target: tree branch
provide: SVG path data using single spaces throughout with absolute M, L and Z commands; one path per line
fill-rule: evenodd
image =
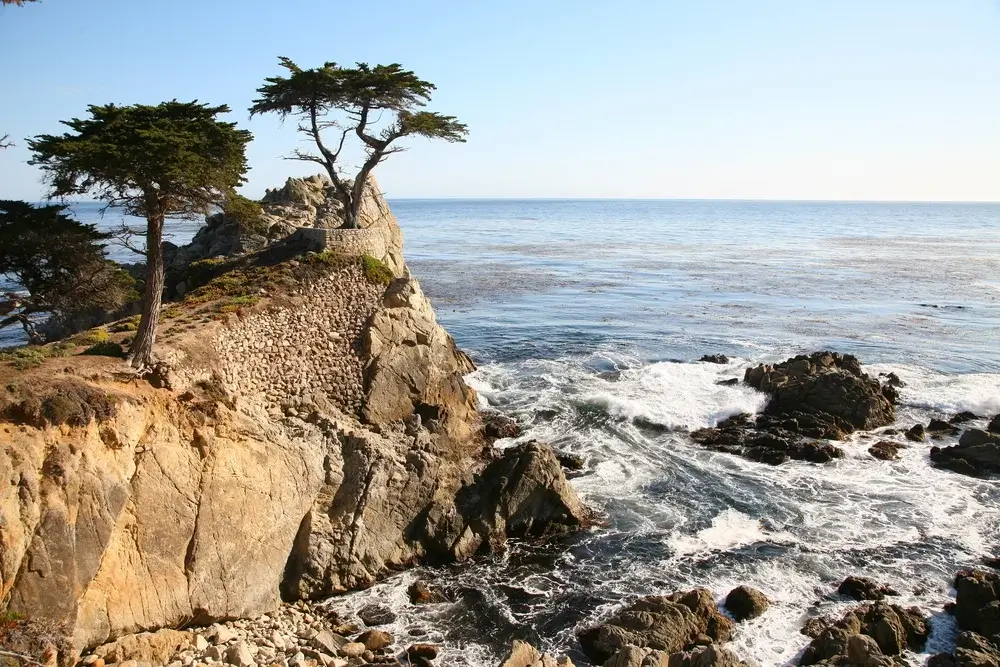
M 132 241 L 133 237 L 146 237 L 146 231 L 138 231 L 131 228 L 123 221 L 113 230 L 109 234 L 115 244 L 143 257 L 147 256 L 147 250 L 134 245 Z
M 8 148 L 14 146 L 14 143 L 11 141 L 9 141 L 9 134 L 4 134 L 0 139 L 0 149 Z

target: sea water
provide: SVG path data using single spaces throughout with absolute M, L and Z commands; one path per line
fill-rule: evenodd
M 895 372 L 903 379 L 898 427 L 967 410 L 986 417 L 1000 411 L 1000 205 L 676 201 L 400 200 L 389 202 L 404 231 L 406 261 L 434 303 L 438 319 L 480 366 L 468 379 L 484 405 L 515 415 L 526 427 L 525 439 L 539 439 L 586 458 L 586 469 L 571 482 L 586 503 L 599 512 L 604 525 L 551 545 L 515 544 L 501 556 L 448 568 L 413 570 L 329 603 L 345 614 L 373 600 L 390 605 L 400 616 L 388 629 L 402 642 L 425 640 L 444 643 L 441 665 L 493 666 L 512 637 L 523 638 L 586 665 L 573 634 L 638 597 L 706 585 L 720 600 L 738 584 L 762 589 L 775 604 L 760 618 L 738 625 L 731 647 L 743 658 L 764 665 L 787 665 L 809 641 L 798 630 L 810 616 L 842 613 L 850 604 L 830 594 L 847 574 L 870 576 L 899 589 L 901 605 L 916 605 L 933 618 L 929 653 L 949 646 L 955 627 L 943 612 L 955 571 L 1000 551 L 1000 484 L 932 468 L 928 460 L 929 443 L 909 443 L 898 462 L 875 461 L 866 450 L 876 440 L 859 435 L 844 445 L 848 456 L 825 466 L 794 461 L 775 467 L 701 449 L 686 434 L 737 413 L 762 410 L 766 397 L 745 387 L 717 385 L 754 365 L 824 348 L 857 355 L 871 374 Z M 405 590 L 418 577 L 453 589 L 454 603 L 412 606 Z M 173 226 L 174 242 L 183 242 L 197 227 L 184 222 Z M 731 356 L 724 366 L 694 361 L 706 353 Z M 79 216 L 94 219 L 94 205 L 80 205 Z

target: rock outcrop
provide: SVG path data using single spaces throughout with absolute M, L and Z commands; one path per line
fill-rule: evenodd
M 78 651 L 127 634 L 171 626 L 250 617 L 275 609 L 285 599 L 313 598 L 369 585 L 381 577 L 421 560 L 452 561 L 499 548 L 506 536 L 533 537 L 562 533 L 589 520 L 550 448 L 533 442 L 497 455 L 483 446 L 475 393 L 461 379 L 474 366 L 435 321 L 432 308 L 398 256 L 386 287 L 382 274 L 370 275 L 367 260 L 333 248 L 337 261 L 310 264 L 309 278 L 237 311 L 184 312 L 159 345 L 161 361 L 151 383 L 121 380 L 115 360 L 99 357 L 70 357 L 6 379 L 0 401 L 0 473 L 12 492 L 0 494 L 0 595 L 9 610 L 65 626 Z M 386 228 L 385 248 L 395 248 L 401 236 L 387 209 L 377 209 Z
M 762 365 L 746 370 L 743 383 L 771 396 L 764 413 L 754 418 L 744 414 L 731 417 L 714 428 L 701 429 L 692 433 L 692 438 L 702 446 L 771 464 L 779 464 L 791 459 L 824 463 L 843 456 L 843 450 L 825 440 L 842 440 L 855 430 L 867 430 L 890 424 L 894 418 L 895 389 L 863 373 L 856 357 L 830 352 L 818 352 L 810 355 L 798 356 L 776 365 Z M 877 450 L 881 455 L 886 448 Z
M 533 646 L 526 642 L 519 640 L 515 640 L 500 667 L 573 667 L 573 663 L 567 656 L 557 659 L 550 655 L 541 653 Z
M 933 447 L 930 453 L 930 457 L 935 466 L 963 474 L 974 476 L 981 476 L 991 473 L 1000 473 L 1000 433 L 995 433 L 974 428 L 970 428 L 963 432 L 957 445 L 943 448 Z
M 960 632 L 956 639 L 956 647 L 953 654 L 936 654 L 927 663 L 932 667 L 982 667 L 1000 664 L 1000 576 L 995 572 L 986 572 L 974 570 L 964 570 L 957 573 L 954 583 L 956 598 L 952 611 Z
M 642 649 L 660 652 L 654 656 L 652 664 L 665 664 L 662 660 L 674 660 L 673 655 L 695 650 L 699 647 L 728 640 L 732 634 L 733 622 L 719 612 L 712 595 L 707 589 L 695 589 L 689 592 L 642 598 L 605 622 L 579 633 L 578 638 L 585 654 L 597 664 L 632 664 L 640 652 L 638 664 L 645 665 L 650 651 L 643 653 Z M 619 662 L 608 663 L 613 658 Z M 624 651 L 621 658 L 616 657 Z
M 735 619 L 740 622 L 758 617 L 765 612 L 770 605 L 770 601 L 764 593 L 751 587 L 743 585 L 732 590 L 726 597 L 725 606 Z
M 815 632 L 816 636 L 803 653 L 799 665 L 857 665 L 863 667 L 889 667 L 902 663 L 898 657 L 905 651 L 922 651 L 929 634 L 928 620 L 916 609 L 907 609 L 881 601 L 851 609 L 838 622 L 826 624 Z
M 895 596 L 899 593 L 888 586 L 864 577 L 852 576 L 848 576 L 839 586 L 837 592 L 840 594 L 857 601 L 874 600 L 881 600 L 888 596 Z

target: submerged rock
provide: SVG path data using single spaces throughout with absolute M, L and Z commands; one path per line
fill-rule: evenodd
M 585 654 L 595 663 L 602 664 L 627 647 L 649 648 L 669 654 L 681 653 L 709 643 L 726 641 L 730 638 L 733 626 L 731 621 L 719 612 L 711 592 L 700 587 L 688 592 L 642 598 L 600 625 L 584 630 L 577 635 Z
M 903 444 L 898 442 L 886 440 L 882 440 L 871 446 L 868 451 L 873 457 L 882 460 L 898 460 L 900 450 L 906 448 Z
M 895 596 L 899 593 L 892 588 L 868 578 L 853 576 L 849 576 L 838 586 L 837 593 L 858 601 L 871 600 L 881 600 L 887 596 Z
M 498 439 L 509 438 L 518 438 L 522 433 L 522 429 L 517 420 L 498 412 L 489 411 L 482 413 L 483 429 L 483 435 L 486 440 L 491 442 Z
M 730 360 L 726 355 L 720 354 L 715 354 L 711 355 L 706 355 L 702 356 L 699 360 L 701 362 L 717 364 L 728 364 Z
M 930 457 L 935 466 L 971 476 L 980 476 L 989 473 L 1000 473 L 1000 435 L 977 429 L 968 429 L 962 435 L 957 445 L 943 448 L 935 447 L 931 449 Z
M 843 450 L 834 445 L 803 437 L 803 429 L 809 434 L 808 438 L 835 437 L 843 434 L 835 422 L 825 422 L 813 415 L 800 415 L 801 419 L 795 417 L 777 418 L 767 415 L 762 415 L 753 420 L 747 415 L 738 415 L 725 420 L 716 427 L 697 430 L 690 434 L 695 442 L 714 450 L 739 455 L 749 459 L 775 465 L 783 463 L 790 459 L 803 460 L 818 463 L 825 463 L 844 456 Z
M 411 584 L 408 589 L 409 600 L 413 604 L 423 604 L 442 603 L 450 601 L 448 595 L 438 587 L 421 580 L 418 580 Z
M 987 430 L 991 433 L 995 433 L 1000 434 L 1000 414 L 998 414 L 992 418 L 988 425 Z

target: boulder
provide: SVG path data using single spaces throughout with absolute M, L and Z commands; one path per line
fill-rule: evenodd
M 871 579 L 863 577 L 853 576 L 848 576 L 838 587 L 837 592 L 844 596 L 858 601 L 873 600 L 881 600 L 888 596 L 895 596 L 899 593 L 887 585 L 878 583 Z
M 808 355 L 801 355 L 775 365 L 762 365 L 746 370 L 744 383 L 771 396 L 765 412 L 775 415 L 784 415 L 792 413 L 821 414 L 840 418 L 854 429 L 868 430 L 890 424 L 894 419 L 894 405 L 879 382 L 862 371 L 857 357 L 831 352 L 819 352 Z
M 935 447 L 931 449 L 930 457 L 935 466 L 963 474 L 977 476 L 1000 472 L 1000 435 L 978 429 L 970 428 L 963 433 L 957 445 L 943 448 Z
M 884 656 L 896 656 L 905 651 L 921 652 L 929 635 L 928 620 L 916 609 L 907 609 L 881 601 L 857 607 L 847 612 L 839 621 L 827 624 L 816 636 L 800 657 L 799 665 L 851 663 L 850 653 L 855 658 L 864 657 L 874 667 L 887 667 L 890 662 L 883 662 L 875 648 Z M 867 639 L 856 639 L 862 635 Z
M 962 411 L 952 416 L 948 421 L 951 424 L 956 425 L 965 423 L 971 421 L 982 419 L 983 418 L 970 411 Z
M 366 626 L 376 626 L 389 624 L 395 621 L 398 616 L 387 606 L 375 603 L 370 603 L 359 609 L 358 616 Z
M 730 360 L 726 355 L 720 354 L 715 354 L 711 355 L 706 355 L 702 356 L 699 360 L 700 362 L 718 364 L 728 364 Z
M 422 580 L 417 580 L 410 585 L 408 589 L 409 600 L 413 604 L 421 604 L 442 603 L 450 601 L 445 593 L 438 587 L 430 584 Z
M 109 664 L 132 660 L 157 664 L 166 664 L 174 654 L 192 644 L 194 638 L 190 632 L 166 629 L 153 632 L 142 633 L 124 636 L 113 642 L 105 644 L 94 649 L 91 653 Z
M 916 424 L 905 432 L 905 437 L 909 440 L 915 442 L 923 442 L 926 437 L 926 430 L 922 424 Z
M 689 592 L 642 598 L 603 623 L 580 632 L 577 636 L 586 655 L 596 663 L 603 664 L 625 646 L 654 649 L 670 654 L 686 651 L 704 643 L 704 638 L 719 642 L 728 640 L 732 632 L 732 622 L 719 612 L 711 593 L 705 589 L 695 589 Z
M 954 583 L 956 594 L 954 613 L 959 628 L 977 633 L 995 642 L 1000 642 L 1000 573 L 975 570 L 963 570 L 957 573 Z
M 992 418 L 988 425 L 987 430 L 991 433 L 1000 434 L 1000 414 L 998 414 Z
M 930 420 L 925 429 L 928 434 L 933 438 L 938 439 L 947 436 L 951 436 L 958 435 L 960 431 L 958 427 L 948 421 L 941 419 L 935 418 Z
M 517 420 L 498 412 L 492 411 L 485 411 L 482 413 L 483 431 L 483 435 L 486 440 L 490 442 L 500 439 L 509 438 L 518 438 L 522 433 L 522 429 Z
M 411 644 L 406 650 L 406 655 L 409 657 L 418 657 L 432 660 L 437 657 L 439 650 L 437 645 L 425 643 Z
M 899 459 L 899 451 L 906 448 L 903 444 L 895 441 L 886 440 L 882 440 L 869 447 L 868 452 L 875 458 L 888 461 Z
M 742 661 L 729 649 L 712 644 L 708 646 L 696 648 L 690 651 L 673 654 L 669 657 L 668 667 L 747 667 L 747 663 Z M 640 664 L 645 667 L 645 663 Z
M 761 591 L 742 585 L 730 591 L 725 600 L 725 608 L 730 611 L 735 619 L 740 622 L 758 617 L 771 605 L 770 601 Z
M 573 667 L 572 661 L 566 657 L 557 659 L 550 655 L 539 652 L 535 647 L 528 643 L 520 640 L 514 640 L 508 653 L 500 667 Z
M 366 648 L 371 651 L 379 651 L 392 645 L 394 641 L 392 635 L 384 631 L 378 630 L 368 630 L 357 637 L 356 641 L 365 645 Z

